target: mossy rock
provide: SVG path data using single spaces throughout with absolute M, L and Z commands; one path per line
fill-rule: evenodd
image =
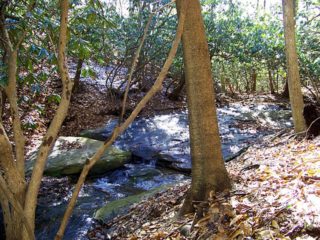
M 56 142 L 54 147 L 48 159 L 44 173 L 45 175 L 59 177 L 69 175 L 79 174 L 86 162 L 103 144 L 104 142 L 81 137 L 59 137 Z M 114 147 L 109 147 L 90 171 L 89 175 L 98 175 L 117 168 L 121 167 L 131 159 L 131 152 L 123 151 Z M 26 164 L 26 175 L 30 175 L 32 171 L 35 160 L 37 156 L 37 152 L 33 152 Z
M 100 220 L 101 221 L 106 222 L 110 220 L 118 215 L 123 214 L 130 208 L 130 206 L 141 201 L 158 193 L 167 189 L 173 185 L 165 185 L 154 189 L 150 191 L 143 192 L 139 194 L 134 195 L 124 198 L 110 202 L 106 205 L 95 212 L 94 217 L 96 220 Z

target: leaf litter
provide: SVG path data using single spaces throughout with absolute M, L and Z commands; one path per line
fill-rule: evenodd
M 127 214 L 117 217 L 106 223 L 96 223 L 95 228 L 88 232 L 89 239 L 128 239 L 132 240 L 139 239 L 320 239 L 320 137 L 310 140 L 305 139 L 299 140 L 292 138 L 292 134 L 287 132 L 280 137 L 268 136 L 262 142 L 250 147 L 248 151 L 226 165 L 230 176 L 233 182 L 233 187 L 232 191 L 216 194 L 212 193 L 208 201 L 199 204 L 197 208 L 201 207 L 202 211 L 195 214 L 190 214 L 178 219 L 176 216 L 190 183 L 185 182 L 157 194 L 133 206 Z

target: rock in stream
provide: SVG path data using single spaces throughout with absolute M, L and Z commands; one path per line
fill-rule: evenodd
M 79 174 L 89 157 L 91 157 L 103 143 L 103 142 L 87 138 L 79 137 L 59 137 L 56 142 L 51 154 L 49 155 L 44 174 L 48 176 L 53 176 L 57 177 L 61 176 Z M 110 147 L 98 161 L 90 171 L 90 175 L 95 175 L 102 174 L 108 171 L 116 169 L 122 166 L 131 160 L 131 153 L 127 151 L 121 150 L 115 147 Z M 37 152 L 35 152 L 30 155 L 30 159 L 26 163 L 26 174 L 30 175 L 32 171 L 34 162 L 37 156 Z

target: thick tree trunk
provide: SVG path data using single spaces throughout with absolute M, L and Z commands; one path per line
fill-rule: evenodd
M 178 13 L 181 8 L 182 3 L 188 2 L 188 9 L 183 36 L 183 42 L 184 62 L 186 78 L 187 99 L 188 101 L 190 138 L 192 165 L 192 183 L 189 195 L 186 199 L 182 208 L 180 214 L 188 213 L 194 210 L 192 201 L 203 201 L 207 199 L 211 191 L 221 191 L 230 188 L 230 181 L 223 160 L 215 104 L 215 96 L 212 79 L 210 57 L 205 32 L 203 20 L 201 14 L 201 9 L 199 0 L 178 0 L 177 5 Z
M 295 7 L 294 0 L 282 0 L 283 8 L 283 17 L 285 37 L 286 53 L 287 64 L 288 72 L 288 82 L 290 98 L 294 127 L 296 133 L 306 130 L 305 121 L 303 115 L 303 109 L 304 105 L 302 93 L 299 73 L 297 52 L 296 51 L 295 28 L 294 12 Z

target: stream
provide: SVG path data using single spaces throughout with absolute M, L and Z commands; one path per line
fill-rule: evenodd
M 131 151 L 133 157 L 131 162 L 123 167 L 98 177 L 87 180 L 82 190 L 65 234 L 65 239 L 86 239 L 86 233 L 92 224 L 94 212 L 101 207 L 113 201 L 154 189 L 164 185 L 172 184 L 191 178 L 185 173 L 190 171 L 191 167 L 187 112 L 178 112 L 170 114 L 158 115 L 148 118 L 138 118 L 117 140 L 114 144 L 118 148 Z M 218 109 L 219 126 L 221 137 L 223 155 L 225 159 L 235 154 L 244 147 L 252 144 L 265 135 L 274 133 L 280 129 L 292 127 L 290 110 L 284 107 L 280 107 L 275 104 L 254 104 L 246 106 L 234 103 Z M 37 239 L 53 239 L 58 229 L 60 221 L 72 192 L 70 190 L 68 196 L 63 199 L 40 196 L 37 211 L 36 233 Z M 80 135 L 104 141 L 110 135 L 117 119 L 109 121 L 103 128 L 85 131 Z

